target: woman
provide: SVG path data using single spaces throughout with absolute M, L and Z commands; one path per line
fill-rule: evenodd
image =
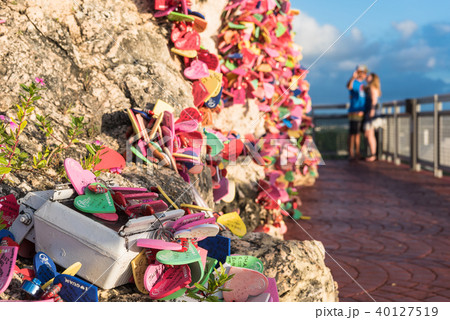
M 375 136 L 375 113 L 377 106 L 379 98 L 381 95 L 381 89 L 379 76 L 372 72 L 367 78 L 368 85 L 365 89 L 366 95 L 366 99 L 365 106 L 363 127 L 365 136 L 367 140 L 370 150 L 370 154 L 365 161 L 372 162 L 376 160 L 376 156 L 377 142 Z

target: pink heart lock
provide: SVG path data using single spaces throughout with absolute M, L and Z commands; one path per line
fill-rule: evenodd
M 246 75 L 247 71 L 246 69 L 242 67 L 238 67 L 231 71 L 232 73 L 242 76 Z
M 91 171 L 83 169 L 80 163 L 75 160 L 71 158 L 66 158 L 64 164 L 65 170 L 70 181 L 76 192 L 80 195 L 84 195 L 84 189 L 89 185 L 96 182 L 96 177 Z
M 232 89 L 233 99 L 233 104 L 237 105 L 241 105 L 245 104 L 246 94 L 246 92 L 244 88 L 243 87 L 239 87 L 236 89 Z
M 196 80 L 210 76 L 209 75 L 209 73 L 207 64 L 199 60 L 193 60 L 189 67 L 184 70 L 184 73 L 185 77 L 191 80 Z
M 146 290 L 150 292 L 157 282 L 161 279 L 164 272 L 166 270 L 166 266 L 156 261 L 155 264 L 151 264 L 148 266 L 144 275 L 144 286 Z
M 168 242 L 163 240 L 157 239 L 138 239 L 137 242 L 137 246 L 146 248 L 164 250 L 173 250 L 177 251 L 182 250 L 182 245 L 176 242 Z
M 266 276 L 259 272 L 254 270 L 244 268 L 236 267 L 230 267 L 228 274 L 234 274 L 233 278 L 225 283 L 224 288 L 232 291 L 224 291 L 223 295 L 225 302 L 243 302 L 247 301 L 250 296 L 257 296 L 265 292 L 268 286 L 268 280 Z
M 168 148 L 171 153 L 173 153 L 173 135 L 172 130 L 171 130 L 165 126 L 161 126 L 161 130 L 163 135 L 163 144 Z
M 265 47 L 264 50 L 270 57 L 275 58 L 279 56 L 280 55 L 278 51 L 274 49 L 267 47 Z
M 196 120 L 187 120 L 187 121 L 175 123 L 175 131 L 176 133 L 183 132 L 191 132 L 196 131 L 200 123 Z
M 218 188 L 213 189 L 213 197 L 215 202 L 219 201 L 220 200 L 226 196 L 229 192 L 229 180 L 226 178 L 222 178 L 219 182 Z
M 191 214 L 190 215 L 186 215 L 177 219 L 173 225 L 173 227 L 175 230 L 179 230 L 180 229 L 184 226 L 190 223 L 201 220 L 205 218 L 205 213 L 201 212 L 197 213 Z
M 2 262 L 0 265 L 0 293 L 3 293 L 8 287 L 13 277 L 16 260 L 19 248 L 15 246 L 0 246 L 0 261 Z
M 173 114 L 169 111 L 164 111 L 163 118 L 161 124 L 166 127 L 172 131 L 172 136 L 174 136 L 174 119 Z
M 19 214 L 19 210 L 20 206 L 17 202 L 16 197 L 12 194 L 11 194 L 1 197 L 0 197 L 0 211 L 4 213 L 3 214 L 0 218 L 0 225 L 3 224 L 5 225 L 5 228 L 9 228 L 13 223 L 15 221 Z
M 276 279 L 272 278 L 268 278 L 268 286 L 265 292 L 270 294 L 270 296 L 272 300 L 272 302 L 279 302 L 279 296 L 276 281 Z
M 268 83 L 263 83 L 263 87 L 265 96 L 267 99 L 272 99 L 273 96 L 275 91 L 274 86 Z

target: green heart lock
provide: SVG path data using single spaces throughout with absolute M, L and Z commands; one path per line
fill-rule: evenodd
M 98 194 L 91 191 L 87 188 L 85 188 L 85 194 L 76 197 L 74 201 L 74 206 L 79 210 L 83 212 L 90 213 L 115 213 L 116 211 L 112 197 L 109 191 L 106 193 L 100 193 Z M 97 183 L 93 183 L 93 185 L 99 185 L 104 188 L 107 188 L 103 184 Z
M 261 260 L 255 257 L 246 255 L 234 255 L 232 256 L 228 256 L 226 259 L 226 263 L 230 264 L 232 266 L 250 269 L 257 271 L 261 273 L 262 273 L 264 268 L 263 264 Z
M 159 251 L 156 255 L 156 259 L 161 263 L 168 265 L 180 265 L 193 263 L 202 260 L 199 253 L 193 244 L 189 240 L 189 246 L 187 251 L 183 252 L 174 251 L 170 250 L 163 250 Z

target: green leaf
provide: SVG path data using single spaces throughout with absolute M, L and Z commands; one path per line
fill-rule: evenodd
M 26 152 L 22 152 L 19 154 L 19 158 L 24 159 L 28 158 L 29 156 L 30 155 Z
M 12 169 L 8 167 L 0 167 L 0 173 L 1 175 L 9 173 Z
M 209 296 L 206 298 L 206 301 L 211 302 L 219 302 L 219 298 L 216 296 L 211 296 L 213 295 Z
M 89 152 L 90 153 L 95 156 L 96 155 L 96 151 L 95 151 L 93 146 L 89 144 L 84 145 L 86 146 L 86 148 Z
M 41 99 L 41 96 L 34 96 L 34 98 L 33 96 L 31 100 L 33 101 L 37 101 L 37 100 Z
M 6 165 L 8 162 L 4 157 L 0 157 L 0 164 L 2 164 Z
M 19 132 L 22 132 L 25 128 L 27 125 L 27 121 L 25 120 L 20 124 L 19 128 Z
M 206 292 L 208 291 L 208 289 L 202 285 L 198 283 L 194 283 L 194 286 L 200 290 Z
M 30 92 L 30 88 L 24 84 L 20 84 L 20 85 L 24 91 L 25 90 L 26 92 Z

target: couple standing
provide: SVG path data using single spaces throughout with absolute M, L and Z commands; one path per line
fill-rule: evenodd
M 359 64 L 347 84 L 347 88 L 350 92 L 350 107 L 348 112 L 349 122 L 349 160 L 360 160 L 360 132 L 364 132 L 366 138 L 370 149 L 370 155 L 364 160 L 371 162 L 376 160 L 376 152 L 377 144 L 375 136 L 376 120 L 375 114 L 379 98 L 381 95 L 380 81 L 378 76 L 374 73 L 368 74 L 367 67 Z

